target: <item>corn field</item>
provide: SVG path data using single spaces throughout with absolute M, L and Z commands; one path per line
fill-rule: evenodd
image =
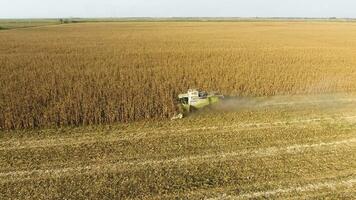
M 73 24 L 4 31 L 0 31 L 0 129 L 14 129 L 104 124 L 142 120 L 167 118 L 176 112 L 176 96 L 190 88 L 198 88 L 210 91 L 218 91 L 226 95 L 241 96 L 269 96 L 287 94 L 306 94 L 344 92 L 356 92 L 356 24 L 344 22 L 126 22 L 116 23 L 95 23 Z

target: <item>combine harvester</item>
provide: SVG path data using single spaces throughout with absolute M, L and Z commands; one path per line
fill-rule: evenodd
M 210 105 L 217 103 L 222 99 L 224 98 L 224 96 L 215 92 L 209 92 L 201 91 L 194 89 L 189 89 L 187 93 L 178 95 L 179 107 L 180 113 L 171 118 L 173 119 L 172 120 L 176 119 L 180 119 L 187 115 L 189 113 L 194 111 L 199 110 Z

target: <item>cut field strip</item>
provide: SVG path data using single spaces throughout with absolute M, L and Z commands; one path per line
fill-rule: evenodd
M 169 134 L 169 136 L 179 136 L 186 133 L 193 134 L 199 134 L 199 131 L 222 131 L 226 130 L 231 131 L 238 131 L 251 130 L 266 129 L 284 127 L 294 126 L 299 125 L 309 125 L 315 124 L 328 123 L 332 124 L 335 123 L 339 124 L 342 122 L 351 124 L 356 122 L 356 116 L 343 116 L 339 117 L 327 117 L 300 119 L 286 120 L 282 121 L 266 122 L 249 122 L 241 123 L 234 125 L 214 126 L 198 127 L 194 128 L 178 129 L 177 130 L 173 129 L 161 131 L 142 131 L 128 132 L 129 134 L 125 136 L 125 132 L 120 132 L 117 134 L 107 136 L 95 137 L 95 134 L 91 135 L 74 138 L 56 138 L 50 139 L 28 140 L 21 141 L 16 139 L 0 143 L 0 150 L 11 150 L 31 148 L 41 148 L 57 146 L 76 145 L 87 144 L 99 142 L 113 142 L 127 140 L 134 140 L 146 138 L 156 138 L 163 137 Z
M 356 102 L 356 99 L 354 98 L 334 98 L 336 99 L 324 100 L 308 100 L 290 101 L 285 101 L 277 102 L 279 101 L 273 102 L 263 102 L 256 106 L 262 106 L 260 107 L 267 106 L 286 106 L 303 105 L 310 104 L 315 105 L 315 104 L 320 106 L 321 105 L 326 104 L 345 103 L 352 103 Z
M 222 161 L 232 159 L 230 158 L 242 156 L 245 158 L 264 157 L 279 155 L 282 154 L 296 154 L 304 152 L 309 150 L 318 151 L 329 150 L 333 148 L 347 148 L 354 147 L 356 142 L 356 138 L 350 138 L 352 139 L 331 142 L 327 143 L 324 142 L 311 144 L 297 144 L 289 146 L 283 147 L 273 147 L 251 150 L 246 150 L 235 152 L 225 152 L 214 154 L 201 155 L 182 157 L 175 158 L 171 159 L 157 160 L 140 160 L 129 162 L 120 162 L 112 164 L 100 165 L 92 165 L 77 167 L 70 167 L 54 169 L 46 169 L 28 170 L 20 171 L 4 172 L 0 172 L 0 181 L 5 182 L 12 180 L 20 179 L 25 177 L 32 176 L 41 176 L 45 175 L 54 177 L 61 176 L 65 174 L 71 174 L 99 172 L 107 172 L 107 171 L 120 169 L 123 166 L 128 166 L 132 165 L 134 166 L 157 165 L 168 163 L 176 164 L 177 163 L 183 163 L 193 161 L 198 161 L 205 162 L 211 160 L 218 160 Z

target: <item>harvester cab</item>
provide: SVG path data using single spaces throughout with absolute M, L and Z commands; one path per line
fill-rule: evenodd
M 184 115 L 195 110 L 198 110 L 218 102 L 225 97 L 215 92 L 209 92 L 201 91 L 194 89 L 189 89 L 187 93 L 178 95 L 179 103 L 181 109 L 181 113 L 178 118 L 182 118 L 183 116 Z

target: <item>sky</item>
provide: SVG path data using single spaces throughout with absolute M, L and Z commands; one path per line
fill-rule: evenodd
M 327 17 L 350 18 L 356 18 L 356 0 L 0 0 L 0 18 L 57 18 L 80 17 L 84 18 L 113 17 Z

